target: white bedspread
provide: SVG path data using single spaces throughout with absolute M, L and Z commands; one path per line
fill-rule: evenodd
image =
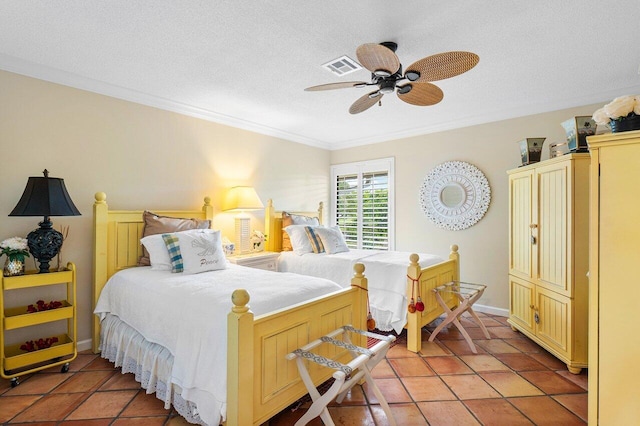
M 182 397 L 197 404 L 200 418 L 210 425 L 218 425 L 226 412 L 226 387 L 227 315 L 232 308 L 231 295 L 236 288 L 245 288 L 251 296 L 249 306 L 256 316 L 342 289 L 336 284 L 328 280 L 309 277 L 302 279 L 299 275 L 278 273 L 244 267 L 231 264 L 227 269 L 191 275 L 176 274 L 166 271 L 153 271 L 148 267 L 131 268 L 118 272 L 108 281 L 101 294 L 94 312 L 102 317 L 108 312 L 116 315 L 143 335 L 147 340 L 165 346 L 175 356 L 171 382 L 182 387 Z
M 408 301 L 406 296 L 407 280 L 406 271 L 410 262 L 409 257 L 411 253 L 407 252 L 367 250 L 353 250 L 329 255 L 325 253 L 319 254 L 310 253 L 302 255 L 298 255 L 292 252 L 281 252 L 278 261 L 278 270 L 284 272 L 291 272 L 329 279 L 344 287 L 348 286 L 354 273 L 353 269 L 354 263 L 363 263 L 365 267 L 365 274 L 368 279 L 369 287 L 369 302 L 372 315 L 376 322 L 376 327 L 383 332 L 393 330 L 400 334 L 407 321 L 407 309 Z M 440 256 L 419 253 L 419 262 L 422 268 L 444 261 Z

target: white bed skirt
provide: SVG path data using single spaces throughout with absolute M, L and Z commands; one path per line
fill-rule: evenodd
M 122 373 L 135 373 L 135 378 L 145 390 L 147 394 L 155 393 L 157 398 L 164 402 L 164 408 L 169 409 L 172 404 L 178 413 L 191 423 L 205 425 L 199 417 L 197 407 L 193 402 L 184 400 L 181 396 L 181 390 L 179 386 L 172 384 L 171 377 L 174 356 L 164 347 L 147 341 L 142 335 L 122 321 L 115 315 L 107 314 L 101 323 L 101 356 L 122 369 Z

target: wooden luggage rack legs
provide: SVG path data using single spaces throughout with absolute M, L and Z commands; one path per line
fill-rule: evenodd
M 487 339 L 491 339 L 489 332 L 475 312 L 473 311 L 472 306 L 482 295 L 487 285 L 451 281 L 441 286 L 436 287 L 432 290 L 435 294 L 436 299 L 444 311 L 447 316 L 436 328 L 427 341 L 432 342 L 440 331 L 452 321 L 464 337 L 474 354 L 477 354 L 477 350 L 471 338 L 458 319 L 465 312 L 469 312 L 475 322 L 479 325 Z M 440 294 L 446 292 L 454 293 L 459 299 L 460 303 L 456 309 L 452 310 L 448 307 Z
M 295 426 L 305 425 L 314 418 L 320 416 L 325 425 L 335 426 L 326 406 L 337 396 L 336 401 L 340 404 L 349 390 L 363 378 L 364 378 L 378 399 L 388 419 L 390 425 L 395 426 L 396 424 L 389 407 L 384 397 L 371 376 L 371 370 L 385 357 L 390 345 L 396 339 L 394 335 L 384 336 L 353 328 L 351 325 L 346 325 L 288 354 L 286 358 L 290 360 L 296 359 L 298 369 L 301 377 L 313 401 L 312 405 L 304 415 L 296 422 Z M 306 360 L 337 370 L 333 375 L 335 381 L 322 396 L 318 391 L 313 383 L 306 366 L 305 361 Z M 309 351 L 323 343 L 328 343 L 348 350 L 353 358 L 347 365 Z M 352 344 L 349 338 L 348 332 L 364 335 L 379 340 L 376 344 L 369 349 L 356 346 Z M 342 333 L 342 340 L 333 339 Z

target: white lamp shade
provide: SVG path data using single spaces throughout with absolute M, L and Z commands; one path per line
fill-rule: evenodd
M 231 188 L 227 194 L 223 206 L 223 211 L 235 211 L 258 210 L 264 208 L 264 206 L 253 187 L 247 186 L 237 186 Z

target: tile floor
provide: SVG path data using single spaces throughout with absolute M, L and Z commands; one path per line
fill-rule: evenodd
M 587 372 L 577 375 L 570 374 L 562 363 L 524 336 L 511 330 L 503 317 L 479 314 L 493 338 L 486 341 L 481 331 L 472 321 L 462 320 L 478 348 L 478 354 L 473 354 L 459 332 L 453 325 L 441 332 L 433 343 L 426 342 L 430 327 L 426 329 L 421 354 L 410 353 L 402 343 L 390 348 L 387 359 L 378 364 L 372 374 L 390 406 L 398 425 L 585 425 L 587 417 Z M 165 410 L 162 403 L 153 396 L 145 394 L 130 374 L 123 375 L 108 362 L 89 352 L 85 352 L 72 362 L 68 373 L 60 373 L 58 367 L 22 377 L 20 386 L 11 388 L 8 380 L 0 380 L 0 425 L 115 425 L 183 425 L 188 423 L 173 410 Z M 331 403 L 330 412 L 336 425 L 387 425 L 386 418 L 374 395 L 365 386 L 354 388 L 340 406 Z M 296 410 L 285 410 L 270 421 L 267 426 L 293 425 L 304 412 L 305 405 Z M 315 419 L 310 425 L 322 425 L 321 420 Z

